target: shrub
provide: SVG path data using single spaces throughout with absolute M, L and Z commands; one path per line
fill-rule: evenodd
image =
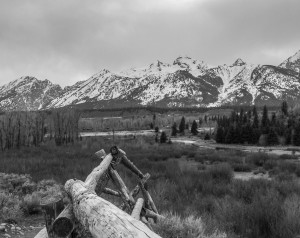
M 21 219 L 23 214 L 21 208 L 21 200 L 19 196 L 17 195 L 13 195 L 13 194 L 0 191 L 0 220 L 5 220 L 10 219 L 17 220 Z
M 167 218 L 154 225 L 154 230 L 164 238 L 197 238 L 225 238 L 227 237 L 225 233 L 220 232 L 217 230 L 208 233 L 212 234 L 206 235 L 209 231 L 206 231 L 206 227 L 201 218 L 198 218 L 192 215 L 188 216 L 189 217 L 181 218 L 180 216 L 169 213 L 163 215 Z
M 232 163 L 231 165 L 234 171 L 237 172 L 251 172 L 253 168 L 254 167 L 249 164 L 243 163 Z
M 226 183 L 232 182 L 231 181 L 233 177 L 233 171 L 231 167 L 228 163 L 220 163 L 222 164 L 217 164 L 212 166 L 208 168 L 208 173 L 213 179 L 225 182 Z
M 167 141 L 167 136 L 165 132 L 164 131 L 161 133 L 160 142 L 161 143 L 166 143 Z

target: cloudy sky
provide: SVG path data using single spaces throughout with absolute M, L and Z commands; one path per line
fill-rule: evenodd
M 170 63 L 179 56 L 189 56 L 193 58 L 203 60 L 212 65 L 229 64 L 239 57 L 248 62 L 260 64 L 278 64 L 285 59 L 300 49 L 300 0 L 105 0 L 0 0 L 0 85 L 25 75 L 34 76 L 41 80 L 48 79 L 63 86 L 72 84 L 80 80 L 84 80 L 104 68 L 114 71 L 118 71 L 130 67 L 141 67 L 149 64 L 158 59 Z

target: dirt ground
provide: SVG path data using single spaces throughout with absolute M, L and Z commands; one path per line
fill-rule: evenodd
M 7 238 L 34 238 L 37 233 L 42 229 L 44 228 L 44 219 L 42 215 L 36 215 L 25 218 L 20 222 L 16 224 L 1 223 L 3 224 L 1 225 L 5 224 L 6 230 L 6 232 L 0 232 L 0 237 Z

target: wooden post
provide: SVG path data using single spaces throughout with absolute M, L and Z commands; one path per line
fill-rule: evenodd
M 88 185 L 81 181 L 77 180 L 70 180 L 66 182 L 65 189 L 72 198 L 73 200 L 73 207 L 74 213 L 79 222 L 88 228 L 94 238 L 125 238 L 129 237 L 134 238 L 159 238 L 161 237 L 152 231 L 143 223 L 135 219 L 112 204 L 98 196 L 90 190 Z
M 137 199 L 135 206 L 131 214 L 132 217 L 138 220 L 140 220 L 141 212 L 142 209 L 144 204 L 144 199 L 142 198 L 138 198 L 140 199 Z

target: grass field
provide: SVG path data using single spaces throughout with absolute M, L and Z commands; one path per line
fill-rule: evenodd
M 265 238 L 269 237 L 290 238 L 300 234 L 300 186 L 299 182 L 300 168 L 293 156 L 276 156 L 259 153 L 248 154 L 243 152 L 204 150 L 191 145 L 177 144 L 155 144 L 153 138 L 145 137 L 138 137 L 133 140 L 120 140 L 116 137 L 116 144 L 126 152 L 129 159 L 133 161 L 144 173 L 148 172 L 152 175 L 148 186 L 159 211 L 167 216 L 168 220 L 154 227 L 163 237 L 224 237 L 223 231 L 230 237 Z M 49 181 L 55 180 L 59 185 L 71 178 L 84 179 L 99 162 L 94 153 L 103 148 L 107 151 L 113 143 L 110 138 L 85 138 L 80 142 L 73 145 L 58 147 L 50 142 L 40 146 L 7 151 L 0 154 L 0 172 L 8 173 L 29 174 L 39 187 L 30 194 L 24 194 L 24 191 L 15 194 L 6 188 L 2 188 L 0 199 L 5 200 L 5 196 L 10 196 L 8 200 L 16 202 L 9 204 L 15 208 L 15 219 L 19 218 L 21 213 L 27 215 L 34 209 L 34 196 L 38 199 L 42 192 L 46 193 L 58 191 L 60 187 Z M 242 172 L 256 171 L 270 174 L 271 180 L 260 179 L 245 181 L 234 179 L 234 171 Z M 121 166 L 118 169 L 127 186 L 132 189 L 137 183 L 137 178 Z M 180 160 L 194 161 L 195 166 L 191 169 L 183 169 L 178 162 Z M 2 220 L 14 215 L 8 212 L 6 216 L 0 216 Z M 118 203 L 117 199 L 106 196 L 111 202 Z M 0 214 L 4 208 L 3 203 L 0 202 Z M 48 182 L 40 182 L 46 178 Z

